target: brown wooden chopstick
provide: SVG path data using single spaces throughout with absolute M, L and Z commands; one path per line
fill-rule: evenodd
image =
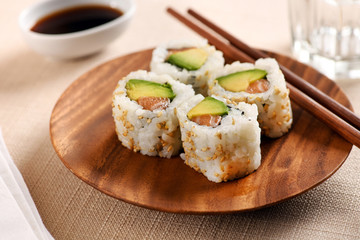
M 301 107 L 306 110 L 324 123 L 336 132 L 345 139 L 360 148 L 360 132 L 341 118 L 332 112 L 298 89 L 288 82 L 287 81 L 287 86 L 290 90 L 290 95 L 291 99 L 295 102 Z M 194 22 L 185 17 L 173 9 L 168 7 L 167 11 L 173 16 L 203 37 L 208 39 L 209 43 L 215 46 L 215 47 L 223 52 L 225 56 L 229 57 L 235 60 L 245 61 L 250 62 L 254 62 L 254 57 L 249 56 L 243 52 L 229 44 L 225 43 L 221 40 L 194 23 Z
M 287 81 L 299 89 L 337 115 L 355 127 L 355 128 L 360 129 L 360 118 L 347 108 L 342 105 L 318 89 L 314 86 L 297 75 L 287 68 L 280 64 L 280 67 Z M 266 58 L 270 56 L 261 51 L 250 47 L 250 46 L 238 39 L 231 34 L 221 28 L 214 23 L 210 21 L 193 10 L 189 8 L 188 13 L 194 17 L 208 27 L 226 39 L 232 44 L 245 53 L 255 59 L 262 58 Z

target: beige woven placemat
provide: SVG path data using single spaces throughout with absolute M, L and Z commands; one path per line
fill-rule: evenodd
M 153 46 L 158 42 L 176 37 L 195 37 L 193 33 L 170 18 L 165 16 L 164 9 L 169 2 L 164 0 L 137 1 L 138 7 L 136 18 L 125 35 L 101 53 L 90 58 L 64 62 L 49 60 L 32 52 L 25 44 L 18 30 L 16 19 L 21 9 L 36 1 L 24 0 L 19 2 L 7 1 L 0 16 L 1 30 L 7 34 L 0 34 L 0 122 L 6 143 L 13 158 L 24 178 L 46 226 L 55 239 L 283 239 L 360 239 L 360 149 L 354 148 L 344 165 L 328 180 L 319 186 L 300 196 L 275 206 L 253 212 L 224 215 L 184 215 L 165 213 L 137 207 L 109 197 L 92 188 L 73 175 L 61 162 L 52 147 L 49 135 L 49 121 L 52 109 L 62 92 L 79 76 L 93 67 L 105 61 L 129 52 Z M 260 0 L 254 1 L 236 1 L 226 0 L 224 4 L 233 4 L 239 10 L 244 3 L 250 9 L 254 9 L 260 2 L 266 5 L 259 15 L 253 16 L 254 21 L 267 13 L 267 9 L 273 7 L 273 14 L 264 18 L 271 19 L 279 28 L 269 29 L 267 22 L 262 30 L 269 36 L 266 43 L 269 48 L 289 54 L 288 32 L 283 32 L 284 25 L 282 18 L 286 17 L 286 0 L 276 0 L 266 3 Z M 196 4 L 188 0 L 172 4 L 182 8 L 194 4 L 196 9 L 202 9 L 220 22 L 221 18 L 216 13 L 221 6 L 217 7 L 218 1 L 197 1 Z M 352 102 L 356 112 L 360 113 L 360 80 L 339 82 Z M 146 32 L 150 25 L 155 33 L 139 40 L 138 35 Z M 224 18 L 230 30 L 237 30 L 237 25 Z M 253 38 L 255 45 L 261 43 L 259 38 L 255 35 L 247 37 Z M 240 17 L 252 17 L 245 9 Z M 155 14 L 160 18 L 156 19 L 149 12 L 150 7 Z M 276 37 L 271 37 L 267 31 L 273 31 Z M 237 9 L 227 8 L 230 13 L 234 13 Z M 251 30 L 252 26 L 244 24 L 244 28 Z M 255 27 L 262 26 L 257 22 L 253 22 Z

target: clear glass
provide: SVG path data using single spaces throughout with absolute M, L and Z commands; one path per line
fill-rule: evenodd
M 333 80 L 360 78 L 360 0 L 289 0 L 289 13 L 291 28 L 293 54 L 302 62 L 308 63 Z

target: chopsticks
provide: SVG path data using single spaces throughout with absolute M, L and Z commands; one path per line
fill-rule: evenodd
M 360 119 L 348 109 L 343 106 L 291 71 L 283 66 L 279 65 L 287 81 L 287 86 L 290 90 L 290 98 L 300 106 L 325 124 L 345 139 L 358 147 L 360 147 Z M 264 53 L 249 46 L 225 31 L 213 23 L 201 16 L 193 10 L 188 10 L 188 13 L 228 41 L 228 44 L 196 24 L 192 21 L 171 8 L 168 8 L 167 11 L 181 22 L 196 32 L 203 37 L 207 39 L 209 43 L 224 53 L 224 55 L 234 60 L 237 60 L 245 62 L 253 62 L 259 58 L 270 57 Z M 350 122 L 353 126 L 349 124 Z
M 352 111 L 340 104 L 324 93 L 308 82 L 304 80 L 300 77 L 285 67 L 280 64 L 280 69 L 281 69 L 287 81 L 301 90 L 321 104 L 339 116 L 352 125 L 358 129 L 360 129 L 360 118 L 355 115 Z M 189 9 L 188 13 L 207 26 L 229 41 L 233 45 L 240 49 L 245 53 L 255 59 L 262 58 L 268 58 L 269 56 L 259 50 L 252 48 L 245 43 L 235 37 L 229 33 L 225 31 L 218 26 L 208 20 L 193 10 Z

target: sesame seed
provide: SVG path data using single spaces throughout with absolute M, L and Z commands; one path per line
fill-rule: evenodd
M 134 126 L 128 121 L 126 121 L 125 127 L 128 128 L 130 128 Z
M 217 137 L 221 140 L 222 138 L 222 134 L 219 132 L 218 132 L 214 135 Z
M 272 118 L 275 118 L 276 116 L 276 112 L 274 111 L 272 115 Z
M 119 95 L 124 94 L 124 91 L 119 91 L 114 93 L 116 94 L 114 95 Z
M 169 152 L 173 149 L 173 146 L 171 144 L 167 149 L 168 153 Z
M 287 121 L 290 121 L 291 119 L 291 117 L 289 113 Z

